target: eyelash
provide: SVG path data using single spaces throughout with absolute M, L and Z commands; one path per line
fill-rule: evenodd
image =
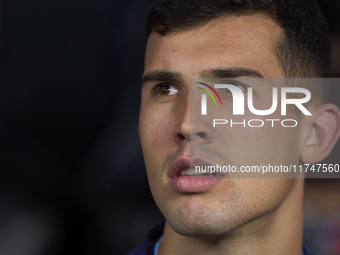
M 242 83 L 235 83 L 234 85 L 239 87 L 240 89 L 245 90 L 242 92 L 246 93 L 247 92 L 247 88 L 250 87 Z
M 229 82 L 224 82 L 222 83 L 233 85 L 239 87 L 242 91 L 243 89 L 243 93 L 247 93 L 247 90 L 249 86 L 248 86 L 244 84 L 239 82 L 233 81 L 232 82 L 228 81 Z M 225 92 L 228 93 L 232 93 L 229 90 L 225 89 L 220 89 L 216 92 L 221 93 Z
M 154 87 L 151 92 L 152 96 L 161 97 L 165 97 L 180 93 L 179 92 L 179 89 L 174 85 L 170 83 L 166 82 L 162 82 L 154 86 Z M 224 82 L 236 86 L 243 90 L 243 93 L 247 93 L 247 89 L 249 86 L 244 84 L 240 82 L 234 81 L 226 81 Z M 161 95 L 160 94 L 160 88 L 163 86 L 170 86 L 172 91 L 171 90 L 170 94 L 171 92 L 175 94 Z M 216 92 L 221 93 L 225 92 L 229 93 L 231 91 L 223 89 L 223 91 L 219 91 L 219 90 Z M 173 89 L 174 90 L 176 91 L 173 92 Z

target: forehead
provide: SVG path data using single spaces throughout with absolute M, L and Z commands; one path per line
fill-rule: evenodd
M 179 72 L 186 78 L 198 77 L 198 74 L 210 69 L 219 68 L 230 68 L 237 67 L 253 69 L 258 71 L 265 77 L 284 77 L 276 53 L 276 48 L 282 35 L 282 29 L 271 19 L 262 15 L 252 15 L 248 16 L 230 17 L 212 21 L 203 26 L 185 31 L 170 34 L 163 36 L 153 32 L 149 37 L 146 50 L 145 63 L 145 74 L 160 70 Z

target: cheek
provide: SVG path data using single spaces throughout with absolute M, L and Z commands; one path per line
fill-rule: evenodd
M 266 122 L 266 125 L 260 128 L 244 127 L 221 127 L 219 131 L 215 129 L 218 134 L 216 136 L 214 148 L 217 151 L 223 151 L 223 153 L 230 163 L 239 167 L 242 166 L 249 166 L 249 167 L 269 164 L 275 166 L 295 164 L 298 164 L 300 155 L 299 148 L 298 130 L 295 128 L 287 128 L 279 126 L 272 128 L 270 124 Z M 242 121 L 234 117 L 235 121 Z M 261 119 L 262 117 L 257 116 L 256 119 Z
M 172 125 L 173 121 L 171 120 L 171 116 L 165 113 L 169 112 L 161 108 L 149 107 L 142 107 L 141 109 L 140 116 L 139 127 L 141 143 L 143 148 L 144 153 L 153 155 L 157 155 L 161 152 L 159 148 L 164 147 L 164 144 L 171 142 L 172 136 L 172 129 L 173 131 Z
M 146 167 L 150 184 L 155 183 L 154 179 L 159 177 L 160 179 L 162 169 L 162 165 L 166 157 L 173 146 L 174 142 L 173 135 L 174 126 L 174 122 L 171 114 L 168 114 L 170 111 L 159 106 L 146 105 L 141 107 L 139 126 L 140 138 Z
M 168 111 L 158 106 L 150 107 L 142 106 L 140 114 L 139 127 L 140 137 L 149 184 L 151 192 L 157 205 L 161 207 L 162 188 L 164 184 L 164 176 L 162 176 L 162 165 L 171 148 L 171 144 L 174 143 L 172 133 L 174 121 L 171 120 L 171 114 L 165 115 Z
M 241 195 L 240 196 L 239 207 L 240 213 L 246 213 L 242 216 L 246 217 L 250 215 L 256 216 L 262 214 L 266 211 L 275 210 L 278 206 L 282 204 L 292 187 L 294 180 L 292 179 L 275 179 L 269 178 L 267 179 L 240 179 L 240 181 L 237 185 L 238 191 Z

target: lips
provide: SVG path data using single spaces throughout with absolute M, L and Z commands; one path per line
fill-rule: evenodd
M 172 178 L 180 175 L 181 171 L 185 170 L 190 168 L 190 159 L 188 158 L 179 158 L 170 166 L 169 173 L 169 177 Z
M 218 173 L 212 176 L 200 175 L 191 176 L 189 175 L 180 175 L 182 171 L 190 169 L 190 162 L 192 166 L 212 166 L 212 164 L 200 158 L 192 158 L 190 161 L 190 158 L 183 157 L 176 160 L 170 167 L 168 174 L 170 178 L 170 183 L 173 188 L 177 191 L 183 193 L 199 193 L 207 191 L 211 189 L 217 185 L 222 180 L 222 176 Z

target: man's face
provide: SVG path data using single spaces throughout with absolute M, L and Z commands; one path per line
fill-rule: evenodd
M 214 183 L 203 188 L 195 186 L 181 186 L 181 181 L 174 185 L 174 177 L 171 172 L 176 161 L 184 165 L 193 158 L 221 164 L 228 162 L 236 166 L 270 163 L 274 165 L 287 164 L 298 164 L 302 138 L 300 128 L 271 128 L 269 124 L 261 128 L 224 128 L 225 132 L 219 132 L 212 127 L 212 123 L 190 123 L 190 78 L 198 78 L 218 70 L 233 76 L 247 77 L 262 76 L 266 78 L 279 78 L 284 76 L 276 55 L 276 47 L 283 32 L 271 19 L 258 15 L 227 18 L 211 22 L 203 26 L 185 31 L 164 36 L 154 33 L 150 35 L 146 50 L 144 80 L 142 88 L 142 100 L 139 127 L 140 137 L 151 191 L 159 208 L 172 228 L 180 234 L 192 236 L 209 235 L 222 235 L 263 216 L 273 217 L 275 211 L 289 195 L 294 183 L 293 179 L 273 179 L 223 178 Z M 267 109 L 271 107 L 271 90 L 258 88 L 258 105 Z M 280 110 L 270 117 L 280 119 Z M 218 150 L 218 159 L 213 157 Z M 267 116 L 257 116 L 264 120 Z

